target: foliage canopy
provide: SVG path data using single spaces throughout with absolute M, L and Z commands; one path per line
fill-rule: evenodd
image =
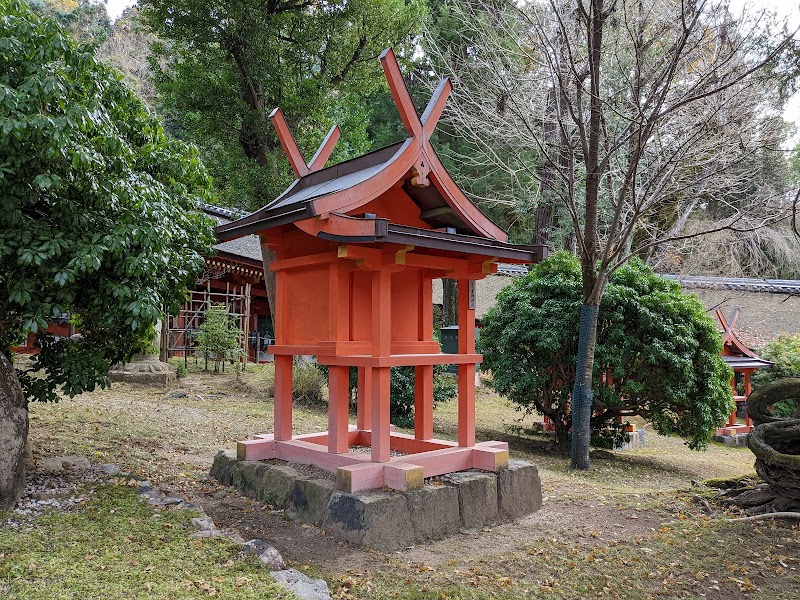
M 614 272 L 600 305 L 593 382 L 594 403 L 591 424 L 594 437 L 601 438 L 617 431 L 620 416 L 636 414 L 650 420 L 659 433 L 684 436 L 692 449 L 703 449 L 714 427 L 724 421 L 733 407 L 729 383 L 731 372 L 719 355 L 723 345 L 715 326 L 697 297 L 683 293 L 678 284 L 658 276 L 637 259 Z M 560 444 L 567 440 L 571 418 L 571 383 L 575 377 L 582 288 L 580 262 L 573 256 L 561 251 L 534 268 L 529 274 L 514 281 L 498 295 L 497 304 L 486 314 L 478 345 L 484 356 L 483 367 L 493 371 L 492 386 L 527 412 L 536 410 L 554 420 Z
M 204 198 L 209 181 L 195 150 L 169 137 L 114 71 L 94 60 L 92 48 L 74 43 L 55 21 L 38 16 L 19 0 L 0 0 L 0 196 L 3 200 L 0 227 L 0 349 L 5 352 L 29 332 L 36 334 L 41 352 L 33 358 L 31 367 L 18 373 L 28 399 L 55 400 L 58 385 L 69 397 L 105 384 L 109 365 L 141 350 L 152 340 L 153 328 L 165 309 L 175 312 L 184 301 L 187 286 L 212 244 L 211 223 L 195 211 L 197 199 Z M 49 321 L 68 312 L 82 335 L 79 339 L 57 338 L 43 333 Z
M 283 108 L 303 155 L 309 159 L 334 121 L 344 132 L 331 160 L 340 161 L 371 149 L 366 129 L 369 109 L 364 98 L 384 85 L 377 57 L 388 46 L 412 48 L 412 39 L 426 11 L 423 0 L 356 0 L 310 1 L 204 0 L 144 0 L 140 3 L 145 21 L 163 42 L 156 44 L 153 64 L 157 87 L 163 98 L 163 111 L 168 114 L 176 133 L 199 144 L 227 204 L 255 209 L 279 195 L 292 178 L 267 114 L 278 105 Z

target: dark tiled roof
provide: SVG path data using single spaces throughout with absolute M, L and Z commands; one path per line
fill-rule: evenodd
M 666 274 L 661 275 L 666 278 L 678 281 L 683 288 L 719 289 L 782 294 L 791 294 L 800 293 L 800 280 L 765 279 L 698 276 Z
M 217 251 L 260 262 L 262 259 L 260 243 L 258 236 L 254 235 L 248 235 L 236 239 L 219 243 L 213 246 Z M 248 213 L 232 208 L 226 208 L 208 204 L 206 203 L 198 202 L 198 207 L 206 214 L 215 220 L 219 226 L 220 225 L 229 223 L 234 220 Z

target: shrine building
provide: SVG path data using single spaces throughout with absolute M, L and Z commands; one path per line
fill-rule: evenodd
M 237 451 L 239 460 L 277 459 L 314 465 L 336 474 L 336 489 L 350 493 L 384 486 L 404 491 L 421 487 L 425 478 L 472 468 L 494 471 L 508 467 L 508 448 L 506 442 L 475 442 L 475 370 L 482 357 L 475 350 L 475 281 L 497 271 L 497 262 L 523 264 L 541 261 L 546 256 L 546 247 L 509 244 L 507 234 L 472 204 L 444 168 L 430 141 L 451 90 L 450 80 L 441 81 L 421 117 L 416 112 L 392 50 L 387 50 L 379 58 L 408 137 L 403 141 L 330 167 L 324 167 L 341 133 L 335 125 L 311 160 L 305 162 L 279 108 L 270 115 L 296 179 L 280 197 L 256 212 L 215 228 L 220 243 L 255 234 L 275 257 L 267 266 L 276 276 L 274 339 L 268 351 L 275 356 L 275 432 L 239 442 Z M 292 434 L 292 380 L 293 356 L 312 355 L 329 368 L 328 431 L 302 435 Z M 436 439 L 433 430 L 433 366 L 439 364 L 458 364 L 458 441 Z M 433 334 L 432 282 L 439 277 L 459 280 L 458 354 L 442 354 Z M 400 434 L 390 424 L 390 369 L 394 366 L 414 366 L 415 378 L 414 434 Z M 357 423 L 349 424 L 349 367 L 358 369 Z M 358 445 L 371 448 L 368 454 L 351 450 Z

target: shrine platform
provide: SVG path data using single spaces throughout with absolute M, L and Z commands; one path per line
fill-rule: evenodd
M 242 494 L 272 507 L 285 510 L 288 517 L 322 528 L 328 534 L 352 544 L 387 551 L 402 549 L 411 545 L 439 539 L 461 532 L 512 521 L 539 510 L 542 503 L 541 486 L 537 467 L 524 461 L 511 460 L 505 469 L 495 472 L 472 469 L 423 480 L 418 488 L 405 491 L 382 489 L 353 493 L 338 491 L 333 473 L 318 470 L 310 473 L 307 467 L 283 460 L 239 460 L 233 450 L 217 453 L 210 472 L 211 477 L 223 484 L 232 486 Z M 292 448 L 279 443 L 276 448 Z
M 290 440 L 276 440 L 272 434 L 255 435 L 253 439 L 237 442 L 237 459 L 244 461 L 278 459 L 290 462 L 313 465 L 334 475 L 337 491 L 352 493 L 384 487 L 401 491 L 408 491 L 422 487 L 424 479 L 472 468 L 490 471 L 496 471 L 508 468 L 509 458 L 507 442 L 484 441 L 467 447 L 461 446 L 456 442 L 432 438 L 423 440 L 417 439 L 412 435 L 390 431 L 389 438 L 390 451 L 394 453 L 387 462 L 372 462 L 370 454 L 350 451 L 352 447 L 371 447 L 372 432 L 351 426 L 348 432 L 347 451 L 333 453 L 329 451 L 329 432 L 324 432 L 293 436 Z

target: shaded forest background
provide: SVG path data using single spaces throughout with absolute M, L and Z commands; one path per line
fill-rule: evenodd
M 420 112 L 440 76 L 452 76 L 455 91 L 432 142 L 448 169 L 473 201 L 519 243 L 546 243 L 554 250 L 575 247 L 574 225 L 549 189 L 553 181 L 537 149 L 499 136 L 493 122 L 505 119 L 510 97 L 485 81 L 486 74 L 477 67 L 485 44 L 513 43 L 497 32 L 488 42 L 485 27 L 504 4 L 463 0 L 267 0 L 178 0 L 143 0 L 112 23 L 104 7 L 85 0 L 34 0 L 32 8 L 59 21 L 75 38 L 95 46 L 98 58 L 116 67 L 126 82 L 164 122 L 169 134 L 198 146 L 213 181 L 213 198 L 218 204 L 250 211 L 265 205 L 280 194 L 294 178 L 266 115 L 280 105 L 304 155 L 309 158 L 331 126 L 337 122 L 344 133 L 330 162 L 341 161 L 402 140 L 406 136 L 376 58 L 385 47 L 394 47 Z M 758 104 L 747 123 L 724 121 L 726 144 L 751 144 L 747 182 L 724 194 L 693 190 L 691 197 L 666 202 L 656 218 L 643 222 L 632 241 L 644 248 L 638 255 L 660 271 L 704 275 L 797 278 L 800 271 L 800 245 L 791 227 L 791 207 L 800 177 L 800 150 L 789 148 L 795 128 L 781 117 L 784 105 L 796 88 L 799 53 L 791 45 L 755 83 Z M 744 207 L 755 202 L 780 216 L 761 225 L 730 229 L 653 246 L 646 243 L 668 232 L 685 233 L 704 230 L 728 212 Z M 462 113 L 477 99 L 481 104 L 480 118 L 486 127 L 469 127 Z M 509 52 L 508 72 L 533 72 L 535 65 L 512 64 L 514 53 Z M 528 126 L 548 128 L 547 118 Z

